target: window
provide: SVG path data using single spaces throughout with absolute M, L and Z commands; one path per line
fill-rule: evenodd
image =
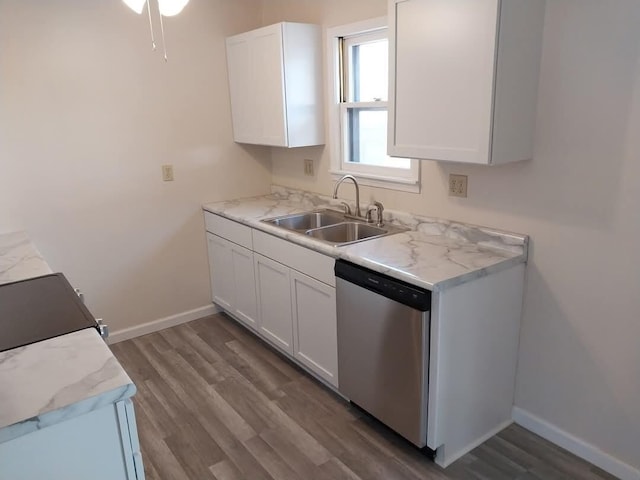
M 387 136 L 388 59 L 388 42 L 385 18 L 329 29 L 331 77 L 332 91 L 330 108 L 332 157 L 331 172 L 337 176 L 349 173 L 355 175 L 362 184 L 419 192 L 419 161 L 410 159 L 390 157 L 386 154 Z

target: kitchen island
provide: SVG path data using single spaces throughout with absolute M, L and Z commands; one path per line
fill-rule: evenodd
M 59 479 L 91 478 L 96 479 L 144 479 L 144 474 L 138 444 L 133 407 L 130 399 L 136 392 L 135 386 L 95 329 L 89 328 L 6 351 L 0 353 L 0 469 L 0 477 L 15 480 L 36 478 Z M 51 269 L 23 231 L 0 235 L 0 285 L 50 274 Z

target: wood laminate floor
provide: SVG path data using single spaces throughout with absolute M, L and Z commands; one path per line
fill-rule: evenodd
M 583 479 L 598 480 L 615 478 L 518 426 L 512 425 L 444 470 L 437 466 L 414 447 L 331 392 L 225 315 L 219 314 L 114 345 L 112 349 L 139 389 L 134 401 L 147 480 L 241 480 L 280 480 L 381 479 L 388 480 L 447 479 L 534 480 Z

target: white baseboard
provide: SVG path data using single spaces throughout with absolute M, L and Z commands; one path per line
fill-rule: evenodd
M 561 447 L 607 472 L 623 480 L 640 480 L 640 470 L 637 469 L 606 453 L 595 446 L 561 429 L 521 408 L 513 407 L 513 420 L 519 425 L 530 431 Z
M 209 305 L 148 322 L 143 324 L 111 332 L 108 338 L 108 343 L 112 344 L 116 343 L 178 325 L 217 313 L 221 311 L 215 304 Z
M 441 449 L 437 449 L 436 454 L 435 463 L 443 468 L 447 467 L 457 460 L 495 435 L 513 423 L 512 418 L 503 422 L 493 429 L 484 435 L 480 437 L 462 449 L 450 455 L 446 454 L 445 450 L 444 453 Z M 446 444 L 443 448 L 446 450 Z M 441 453 L 441 455 L 437 454 Z

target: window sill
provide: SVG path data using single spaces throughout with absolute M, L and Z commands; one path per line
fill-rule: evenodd
M 416 182 L 408 179 L 400 179 L 396 177 L 389 177 L 345 171 L 331 169 L 329 172 L 334 180 L 338 180 L 343 176 L 348 174 L 354 176 L 360 185 L 387 189 L 412 193 L 421 193 L 421 187 L 420 182 Z

